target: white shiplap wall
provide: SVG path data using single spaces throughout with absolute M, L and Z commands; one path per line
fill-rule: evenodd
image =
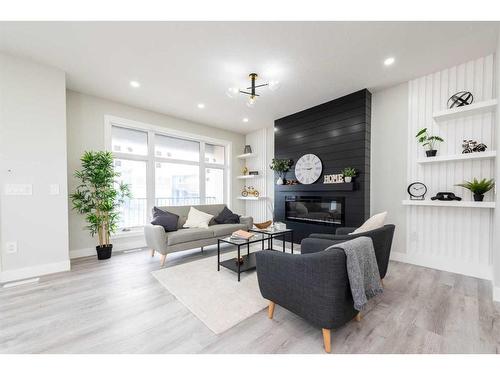
M 246 164 L 249 170 L 257 170 L 260 176 L 254 179 L 243 180 L 246 185 L 255 187 L 263 198 L 257 201 L 245 201 L 246 210 L 245 208 L 246 216 L 251 216 L 254 218 L 254 222 L 261 222 L 272 219 L 269 209 L 269 199 L 267 196 L 267 185 L 268 162 L 267 129 L 263 128 L 246 135 L 246 144 L 251 146 L 253 151 L 257 156 L 253 158 L 248 158 L 242 163 L 242 167 Z
M 433 112 L 447 109 L 447 99 L 456 92 L 464 90 L 472 92 L 476 103 L 493 98 L 494 55 L 489 55 L 409 82 L 408 157 L 407 182 L 422 181 L 428 188 L 427 199 L 442 191 L 452 192 L 466 200 L 473 200 L 470 192 L 454 185 L 473 178 L 494 178 L 494 167 L 495 159 L 456 161 L 418 165 L 417 160 L 425 157 L 424 150 L 416 141 L 414 135 L 422 128 L 427 127 L 432 134 L 440 135 L 446 141 L 439 146 L 438 155 L 451 155 L 461 153 L 463 139 L 472 139 L 486 144 L 489 152 L 496 149 L 494 143 L 495 117 L 493 112 L 465 116 L 447 121 L 434 122 L 432 116 Z M 481 208 L 424 207 L 407 206 L 407 253 L 397 257 L 401 260 L 421 265 L 487 279 L 491 279 L 492 237 L 492 228 L 493 210 Z M 492 201 L 496 200 L 492 191 L 485 195 L 485 200 Z

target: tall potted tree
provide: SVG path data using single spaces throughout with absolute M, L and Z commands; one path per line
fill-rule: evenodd
M 82 169 L 75 172 L 75 176 L 80 182 L 75 192 L 70 195 L 73 205 L 73 209 L 84 215 L 87 223 L 87 228 L 94 237 L 97 233 L 99 245 L 96 248 L 98 259 L 107 259 L 111 257 L 112 249 L 112 245 L 110 242 L 110 235 L 116 230 L 116 226 L 119 218 L 118 208 L 124 201 L 124 197 L 130 197 L 129 186 L 115 179 L 121 175 L 113 170 L 113 156 L 111 152 L 103 151 L 86 151 L 81 158 Z

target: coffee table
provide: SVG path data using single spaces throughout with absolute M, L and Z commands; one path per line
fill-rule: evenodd
M 264 251 L 264 245 L 266 240 L 268 240 L 268 235 L 263 233 L 257 233 L 248 240 L 236 240 L 229 237 L 218 239 L 217 258 L 218 256 L 218 271 L 220 271 L 220 266 L 230 269 L 238 274 L 238 283 L 240 280 L 240 276 L 241 272 L 245 272 L 256 268 L 256 259 L 255 255 L 257 252 L 250 252 L 250 244 L 260 242 L 262 243 L 262 251 Z M 227 243 L 237 247 L 237 258 L 232 258 L 221 262 L 220 257 L 220 247 L 221 243 Z M 247 246 L 246 255 L 241 256 L 241 247 Z M 236 261 L 241 258 L 242 262 Z
M 282 237 L 283 244 L 282 249 L 283 253 L 286 250 L 285 245 L 286 235 L 288 234 L 290 235 L 291 251 L 292 255 L 293 253 L 293 229 L 277 229 L 273 228 L 267 229 L 260 229 L 256 228 L 258 229 L 252 229 L 248 230 L 251 232 L 255 232 L 264 234 L 268 235 L 268 247 L 270 250 L 274 250 L 272 246 L 273 240 L 274 238 L 278 237 Z

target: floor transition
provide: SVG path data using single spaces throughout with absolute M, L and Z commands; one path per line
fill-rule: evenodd
M 72 262 L 72 271 L 44 277 L 36 284 L 0 289 L 0 353 L 323 353 L 321 331 L 277 305 L 274 320 L 269 320 L 265 309 L 218 336 L 212 332 L 153 278 L 150 272 L 159 268 L 159 257 L 151 258 L 147 250 L 125 254 L 116 254 L 108 261 L 98 262 L 94 257 L 77 259 Z M 332 333 L 332 353 L 500 353 L 500 304 L 492 303 L 490 283 L 483 280 L 391 261 L 385 283 L 385 293 L 372 301 L 361 322 L 351 322 Z M 199 250 L 170 255 L 167 263 L 168 267 L 216 255 L 216 248 L 207 248 L 202 255 Z

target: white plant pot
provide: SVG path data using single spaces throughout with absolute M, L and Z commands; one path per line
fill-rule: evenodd
M 276 182 L 277 185 L 283 185 L 284 183 L 283 178 L 281 177 L 279 177 Z
M 345 178 L 344 176 L 344 180 L 346 183 L 350 183 L 352 181 L 352 177 L 350 177 L 346 176 Z

